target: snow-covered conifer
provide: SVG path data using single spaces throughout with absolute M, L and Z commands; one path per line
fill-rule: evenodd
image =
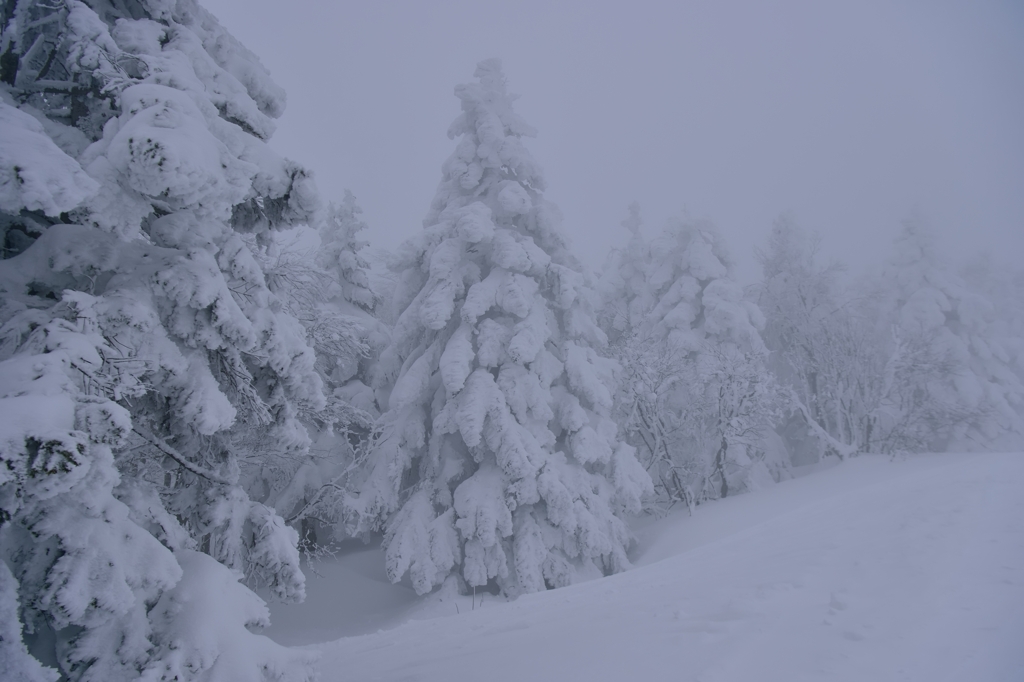
M 763 315 L 754 303 L 745 299 L 742 288 L 735 277 L 733 261 L 719 232 L 710 224 L 688 220 L 675 220 L 652 242 L 648 285 L 654 303 L 641 326 L 641 331 L 658 339 L 666 339 L 675 346 L 691 352 L 698 352 L 703 344 L 727 345 L 759 353 L 764 347 L 758 330 L 764 325 Z
M 496 584 L 508 595 L 566 585 L 577 576 L 613 572 L 625 568 L 630 535 L 621 514 L 638 511 L 651 482 L 629 446 L 619 441 L 611 416 L 614 363 L 597 353 L 606 340 L 594 320 L 594 298 L 558 230 L 558 211 L 543 198 L 544 178 L 522 142 L 535 132 L 515 114 L 498 60 L 480 62 L 476 82 L 455 88 L 463 110 L 448 132 L 458 145 L 443 167 L 443 176 L 422 233 L 405 244 L 398 255 L 399 278 L 393 301 L 401 312 L 380 362 L 387 408 L 369 473 L 351 507 L 358 520 L 356 530 L 384 529 L 388 573 L 395 581 L 408 573 L 418 593 L 429 591 L 455 572 L 471 586 Z
M 369 265 L 362 252 L 368 244 L 360 239 L 359 234 L 368 227 L 360 217 L 362 211 L 351 191 L 346 190 L 344 199 L 340 205 L 331 204 L 320 229 L 321 247 L 317 255 L 317 261 L 320 266 L 334 274 L 335 285 L 339 290 L 334 296 L 371 312 L 379 302 L 378 296 L 371 290 L 368 272 Z
M 103 3 L 23 1 L 3 4 L 3 74 L 0 136 L 16 135 L 14 144 L 0 144 L 0 209 L 7 259 L 0 262 L 0 363 L 4 377 L 0 457 L 4 458 L 2 556 L 17 581 L 25 635 L 46 650 L 68 679 L 127 680 L 160 665 L 161 637 L 178 625 L 157 623 L 151 607 L 190 576 L 182 554 L 198 548 L 284 599 L 300 599 L 304 591 L 294 532 L 270 508 L 253 500 L 246 475 L 269 455 L 302 454 L 309 443 L 299 413 L 325 404 L 304 330 L 268 288 L 254 252 L 273 230 L 315 219 L 319 201 L 308 171 L 275 155 L 266 144 L 285 99 L 256 58 L 224 31 L 213 17 L 191 0 Z M 270 644 L 265 656 L 286 666 L 287 655 Z M 220 655 L 241 640 L 224 638 Z M 215 607 L 222 592 L 213 591 L 206 605 Z M 275 662 L 253 676 L 273 676 Z
M 641 232 L 642 222 L 639 203 L 633 201 L 628 208 L 629 216 L 621 224 L 631 235 L 625 248 L 611 250 L 601 271 L 598 288 L 602 298 L 599 320 L 611 343 L 615 344 L 623 335 L 639 328 L 653 304 L 652 293 L 648 284 L 648 271 L 651 261 L 649 244 L 645 241 Z

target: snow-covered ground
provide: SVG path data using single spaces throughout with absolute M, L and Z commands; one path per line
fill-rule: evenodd
M 411 589 L 385 584 L 380 554 L 374 550 L 354 549 L 310 578 L 307 604 L 274 608 L 275 624 L 267 634 L 290 645 L 345 637 L 320 645 L 322 680 L 419 680 L 688 680 L 703 682 L 786 680 L 1013 682 L 1024 679 L 1024 454 L 923 455 L 896 462 L 870 455 L 764 490 L 706 505 L 690 518 L 685 511 L 637 524 L 636 568 L 623 574 L 500 604 L 494 597 L 456 598 L 416 601 Z

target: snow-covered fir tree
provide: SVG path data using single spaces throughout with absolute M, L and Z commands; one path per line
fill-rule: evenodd
M 367 229 L 367 225 L 361 218 L 362 211 L 351 191 L 347 190 L 340 206 L 333 204 L 329 207 L 326 218 L 320 227 L 321 247 L 317 254 L 317 263 L 334 274 L 334 285 L 337 289 L 332 298 L 355 305 L 367 312 L 372 312 L 380 302 L 379 296 L 372 291 L 368 274 L 369 264 L 363 253 L 368 244 L 360 238 L 360 233 Z
M 324 406 L 322 386 L 304 330 L 269 289 L 254 253 L 274 230 L 313 220 L 320 204 L 308 172 L 272 153 L 266 143 L 285 98 L 255 57 L 224 31 L 213 17 L 191 0 L 97 2 L 21 0 L 2 4 L 0 114 L 0 218 L 6 259 L 0 262 L 0 491 L 0 557 L 14 580 L 3 579 L 5 614 L 14 583 L 22 631 L 34 654 L 72 680 L 217 679 L 229 660 L 236 680 L 307 679 L 311 674 L 309 654 L 286 651 L 245 628 L 266 621 L 266 608 L 238 579 L 267 586 L 279 599 L 303 598 L 295 533 L 246 481 L 270 457 L 301 456 L 310 442 L 298 414 Z M 216 634 L 204 624 L 211 613 L 220 613 Z
M 331 404 L 346 405 L 363 416 L 351 419 L 352 426 L 359 429 L 360 439 L 368 435 L 369 420 L 379 416 L 375 397 L 370 386 L 379 354 L 388 341 L 389 331 L 380 318 L 379 309 L 383 307 L 383 299 L 370 282 L 370 264 L 365 255 L 368 245 L 359 235 L 368 228 L 360 216 L 362 211 L 351 192 L 346 190 L 343 202 L 339 205 L 332 204 L 319 228 L 321 245 L 316 255 L 316 262 L 329 276 L 330 281 L 323 319 L 347 319 L 357 331 L 364 351 L 357 356 L 335 353 L 322 341 L 325 353 L 318 348 L 318 361 L 325 363 L 325 376 Z
M 747 350 L 759 351 L 764 347 L 758 331 L 763 324 L 763 316 L 755 304 L 745 299 L 734 272 L 735 265 L 720 234 L 711 224 L 689 220 L 673 220 L 651 244 L 651 255 L 648 285 L 653 301 L 650 310 L 641 326 L 641 331 L 658 339 L 668 340 L 675 346 L 691 352 L 698 352 L 704 344 L 730 345 Z
M 494 585 L 510 595 L 566 585 L 578 577 L 623 570 L 631 537 L 622 514 L 639 511 L 641 498 L 650 488 L 650 478 L 636 460 L 633 448 L 619 440 L 611 416 L 614 364 L 597 353 L 606 339 L 593 320 L 593 298 L 558 229 L 558 210 L 543 198 L 543 175 L 522 142 L 535 132 L 515 114 L 498 60 L 480 62 L 475 82 L 455 88 L 463 110 L 448 132 L 460 142 L 443 167 L 443 177 L 420 235 L 403 245 L 397 263 L 400 274 L 394 301 L 400 311 L 391 343 L 381 356 L 382 376 L 394 379 L 380 388 L 386 407 L 371 469 L 351 505 L 358 530 L 383 529 L 388 573 L 395 581 L 408 573 L 417 592 L 425 593 L 456 574 L 470 586 Z

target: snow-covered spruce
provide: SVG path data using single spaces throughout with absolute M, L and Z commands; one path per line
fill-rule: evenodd
M 443 167 L 443 177 L 421 234 L 404 245 L 399 255 L 398 318 L 391 343 L 381 356 L 382 376 L 394 379 L 381 389 L 387 405 L 372 467 L 351 506 L 356 532 L 384 528 L 388 573 L 396 581 L 408 573 L 417 592 L 427 592 L 457 572 L 469 586 L 497 585 L 508 595 L 566 585 L 578 577 L 625 569 L 631 536 L 620 515 L 640 510 L 640 499 L 650 488 L 650 479 L 609 419 L 615 363 L 597 354 L 606 339 L 593 320 L 592 295 L 558 231 L 558 210 L 544 200 L 542 174 L 522 143 L 535 132 L 516 115 L 497 59 L 479 63 L 475 82 L 455 88 L 463 110 L 448 132 L 459 144 Z
M 320 227 L 321 245 L 316 258 L 318 265 L 333 274 L 333 298 L 355 305 L 368 312 L 372 312 L 380 302 L 379 296 L 372 291 L 368 274 L 369 264 L 363 254 L 364 249 L 369 245 L 358 236 L 368 227 L 360 217 L 362 210 L 351 192 L 346 189 L 344 199 L 340 205 L 331 205 Z
M 254 253 L 272 230 L 315 218 L 319 200 L 306 170 L 271 153 L 265 142 L 284 106 L 283 94 L 256 59 L 192 0 L 97 2 L 22 0 L 1 5 L 3 66 L 0 112 L 4 124 L 0 163 L 0 214 L 5 260 L 0 261 L 0 556 L 14 578 L 23 631 L 30 650 L 71 680 L 167 679 L 213 679 L 219 660 L 238 660 L 237 680 L 306 679 L 311 674 L 308 655 L 292 653 L 252 634 L 244 626 L 266 619 L 258 598 L 236 580 L 266 585 L 281 599 L 300 599 L 304 593 L 294 530 L 252 496 L 266 494 L 253 472 L 274 464 L 271 455 L 302 454 L 309 443 L 298 412 L 325 405 L 305 331 L 268 289 Z M 220 611 L 232 624 L 213 640 L 183 620 L 199 608 Z M 192 560 L 196 548 L 214 557 Z

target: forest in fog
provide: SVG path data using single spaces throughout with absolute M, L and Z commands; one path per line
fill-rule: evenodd
M 0 0 L 0 669 L 13 680 L 306 680 L 315 672 L 312 653 L 279 645 L 254 632 L 270 618 L 263 598 L 300 602 L 305 596 L 304 560 L 329 554 L 336 543 L 355 537 L 380 546 L 391 581 L 408 581 L 419 595 L 440 589 L 513 598 L 627 570 L 633 541 L 629 518 L 697 506 L 791 479 L 793 467 L 866 454 L 1020 450 L 1024 441 L 1024 274 L 977 253 L 948 260 L 925 215 L 910 214 L 864 273 L 823 256 L 813 229 L 786 215 L 763 227 L 758 243 L 731 243 L 711 222 L 686 215 L 650 226 L 635 202 L 606 220 L 623 226 L 596 273 L 573 253 L 556 197 L 528 148 L 536 131 L 519 116 L 499 60 L 482 60 L 454 90 L 451 151 L 419 232 L 395 250 L 369 250 L 367 240 L 388 225 L 366 225 L 357 197 L 341 188 L 318 188 L 308 168 L 277 153 L 269 143 L 286 96 L 257 58 L 193 0 Z M 761 276 L 753 286 L 739 280 L 735 255 L 754 249 Z

